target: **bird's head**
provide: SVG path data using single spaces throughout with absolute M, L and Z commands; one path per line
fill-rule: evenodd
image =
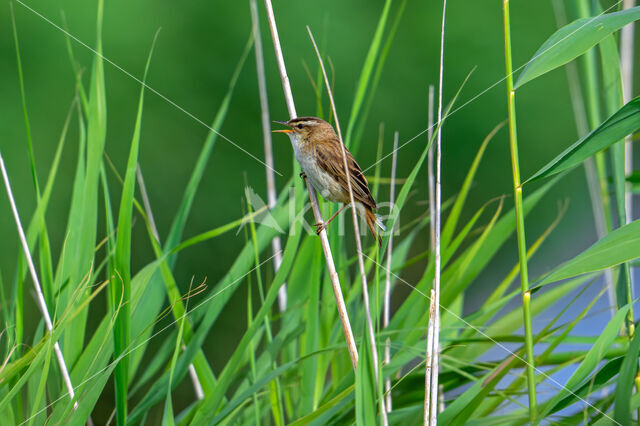
M 280 133 L 285 133 L 289 135 L 292 140 L 299 143 L 303 143 L 317 141 L 321 140 L 325 137 L 335 135 L 333 128 L 329 123 L 319 118 L 313 117 L 300 117 L 285 121 L 273 121 L 275 122 L 290 127 L 287 129 L 277 130 L 273 130 L 273 132 Z

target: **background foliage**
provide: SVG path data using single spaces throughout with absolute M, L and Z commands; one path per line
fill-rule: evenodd
M 331 298 L 321 280 L 324 263 L 315 238 L 297 235 L 301 248 L 291 262 L 288 276 L 294 309 L 287 319 L 271 309 L 264 313 L 274 328 L 271 343 L 258 312 L 261 305 L 255 272 L 237 282 L 254 264 L 252 240 L 260 249 L 259 264 L 270 257 L 269 232 L 236 225 L 228 232 L 181 251 L 172 273 L 156 259 L 144 217 L 134 209 L 130 251 L 111 233 L 121 220 L 121 203 L 131 203 L 122 193 L 135 125 L 141 123 L 138 154 L 162 244 L 173 235 L 177 242 L 237 220 L 246 212 L 245 185 L 249 185 L 265 199 L 264 166 L 220 137 L 216 141 L 180 237 L 170 231 L 209 129 L 148 90 L 137 122 L 141 84 L 105 61 L 104 82 L 107 109 L 105 151 L 118 174 L 98 152 L 110 193 L 106 204 L 101 188 L 96 194 L 97 243 L 108 235 L 113 239 L 96 254 L 95 268 L 108 258 L 107 272 L 129 261 L 134 284 L 145 280 L 144 268 L 157 268 L 153 279 L 174 280 L 181 295 L 206 280 L 211 292 L 220 283 L 232 283 L 238 289 L 216 308 L 211 330 L 196 335 L 203 313 L 182 327 L 182 333 L 202 338 L 201 367 L 231 387 L 218 396 L 220 406 L 246 391 L 251 362 L 238 354 L 242 343 L 256 353 L 254 377 L 265 381 L 241 400 L 260 399 L 257 417 L 269 419 L 275 397 L 288 422 L 307 414 L 321 402 L 334 401 L 338 419 L 354 404 L 353 376 L 343 349 Z M 240 70 L 219 132 L 258 158 L 264 158 L 254 58 L 252 52 L 238 69 L 251 29 L 248 2 L 173 3 L 112 1 L 104 5 L 101 40 L 103 56 L 141 80 L 155 33 L 161 27 L 146 78 L 147 84 L 203 122 L 211 123 L 222 108 L 236 69 Z M 485 136 L 507 116 L 504 98 L 504 57 L 501 1 L 453 2 L 449 4 L 445 45 L 445 100 L 451 100 L 470 71 L 475 68 L 464 88 L 443 131 L 443 199 L 457 195 Z M 76 88 L 76 75 L 68 56 L 67 37 L 45 19 L 63 27 L 92 49 L 97 47 L 96 26 L 97 5 L 91 2 L 32 2 L 25 3 L 43 16 L 13 2 L 38 184 L 43 189 Z M 299 114 L 317 115 L 317 101 L 310 78 L 316 81 L 317 63 L 304 26 L 309 25 L 332 64 L 338 113 L 346 124 L 363 63 L 385 2 L 276 1 L 274 5 Z M 452 282 L 461 282 L 460 293 L 442 294 L 452 304 L 465 291 L 458 314 L 471 315 L 488 306 L 486 300 L 517 262 L 514 233 L 506 224 L 513 202 L 508 195 L 499 211 L 496 197 L 512 193 L 507 133 L 503 129 L 489 142 L 462 209 L 452 244 L 461 243 L 449 270 Z M 391 152 L 393 130 L 399 130 L 401 145 L 427 128 L 427 90 L 437 79 L 441 3 L 407 1 L 368 115 L 357 159 L 364 170 L 376 162 L 379 123 L 385 123 L 383 154 Z M 583 171 L 575 170 L 559 179 L 530 183 L 527 195 L 548 189 L 527 219 L 528 242 L 531 246 L 558 216 L 558 203 L 569 202 L 566 212 L 530 263 L 531 281 L 587 248 L 597 240 Z M 518 88 L 518 119 L 522 176 L 527 179 L 577 139 L 566 74 L 560 68 Z M 0 92 L 0 144 L 25 226 L 38 205 L 32 181 L 9 4 L 0 8 Z M 583 355 L 555 360 L 559 365 L 579 363 L 609 320 L 606 297 L 599 298 L 587 316 L 585 309 L 600 293 L 603 282 L 584 279 L 535 295 L 540 300 L 574 300 L 565 313 L 561 303 L 533 319 L 541 340 L 559 336 L 573 319 L 581 320 L 572 328 L 561 339 L 563 350 L 583 351 Z M 68 223 L 82 130 L 75 106 L 45 220 L 55 268 L 75 222 Z M 416 286 L 425 276 L 427 256 L 403 266 L 403 262 L 428 250 L 428 227 L 412 221 L 426 212 L 427 176 L 421 169 L 400 217 L 401 230 L 397 252 L 401 280 Z M 522 66 L 557 28 L 551 2 L 514 1 L 511 8 L 514 67 Z M 146 382 L 139 376 L 130 377 L 130 416 L 155 424 L 172 410 L 177 416 L 195 400 L 189 378 L 177 381 L 178 389 L 171 394 L 172 409 L 163 401 L 167 386 L 158 372 Z M 489 367 L 481 362 L 508 359 L 502 347 L 484 342 L 482 355 L 467 357 L 478 335 L 450 333 L 444 339 L 453 347 L 451 359 L 465 359 L 465 366 L 448 365 L 444 382 L 451 402 Z M 0 196 L 0 273 L 5 296 L 10 299 L 21 252 L 4 190 Z M 354 253 L 349 232 L 337 257 L 357 336 L 363 333 L 357 274 L 348 261 Z M 286 119 L 286 111 L 263 8 L 259 5 L 272 119 Z M 418 331 L 404 328 L 427 326 L 416 311 L 394 323 L 398 342 L 410 341 L 409 347 L 397 346 L 398 365 L 410 366 L 425 348 Z M 30 281 L 24 283 L 24 337 L 12 363 L 36 347 L 42 335 L 40 314 L 32 298 Z M 290 143 L 284 138 L 273 139 L 278 191 L 296 185 L 300 202 L 305 199 L 294 173 Z M 153 357 L 156 352 L 172 354 L 178 328 L 173 326 L 150 341 L 142 365 L 161 364 L 158 371 L 183 371 L 187 365 Z M 326 352 L 318 365 L 345 381 L 326 384 L 321 399 L 286 397 L 300 376 L 303 384 L 323 388 L 322 377 L 304 357 L 317 350 Z M 493 324 L 495 334 L 512 350 L 519 349 L 522 318 L 514 300 Z M 99 85 L 91 79 L 95 56 L 90 49 L 70 41 L 88 98 Z M 399 384 L 398 407 L 406 407 L 409 418 L 416 418 L 412 406 L 420 402 L 420 369 Z M 407 178 L 427 142 L 425 133 L 398 151 L 398 177 Z M 97 424 L 105 423 L 115 406 L 112 378 L 107 373 L 105 389 L 88 408 Z M 482 239 L 496 240 L 485 264 L 465 277 L 454 273 Z M 39 404 L 33 404 L 37 381 L 22 391 L 25 404 L 10 401 L 16 419 L 25 420 L 36 406 L 57 397 L 53 383 Z M 98 293 L 83 321 L 90 337 L 110 309 L 106 291 Z M 412 289 L 397 280 L 393 300 L 394 309 L 428 308 L 428 302 L 407 299 Z M 521 387 L 499 395 L 500 409 L 483 406 L 484 414 L 516 413 Z M 247 298 L 254 302 L 255 337 L 241 341 L 247 327 Z M 98 118 L 87 104 L 83 117 L 90 142 Z M 308 329 L 285 329 L 283 319 L 309 327 L 313 316 L 319 337 L 313 339 Z M 259 269 L 266 293 L 275 278 L 269 261 Z M 49 382 L 57 383 L 57 365 L 45 345 L 40 359 L 51 359 Z M 138 411 L 133 411 L 149 389 L 163 396 Z M 564 384 L 576 367 L 555 372 L 550 364 L 552 376 Z M 12 333 L 14 318 L 3 318 L 4 339 Z M 263 357 L 270 348 L 280 355 L 275 366 Z M 390 175 L 391 157 L 380 163 L 381 176 Z M 155 324 L 155 332 L 172 323 L 171 313 Z M 203 292 L 187 301 L 193 307 L 212 293 Z M 381 184 L 379 201 L 388 200 L 388 185 Z M 238 276 L 234 272 L 239 258 L 248 264 Z M 620 370 L 623 360 L 611 357 L 612 369 Z M 390 22 L 400 10 L 400 0 L 392 6 Z M 11 339 L 2 342 L 3 355 L 9 355 Z M 477 325 L 484 329 L 490 317 L 479 316 Z M 517 325 L 505 331 L 500 327 L 511 319 Z M 228 405 L 228 411 L 238 414 L 243 406 Z M 47 414 L 61 419 L 55 404 Z M 91 284 L 100 283 L 106 276 L 103 270 Z M 224 375 L 235 355 L 237 365 Z M 27 367 L 15 367 L 18 379 Z M 605 367 L 599 358 L 592 366 Z M 149 324 L 160 312 L 150 313 Z M 95 181 L 103 179 L 96 168 Z

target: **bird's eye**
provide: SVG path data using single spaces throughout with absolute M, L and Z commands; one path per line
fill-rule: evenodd
M 301 129 L 303 128 L 303 124 L 300 123 L 295 126 L 297 129 Z

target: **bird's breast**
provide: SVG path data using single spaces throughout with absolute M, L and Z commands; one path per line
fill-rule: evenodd
M 294 151 L 297 159 L 312 185 L 322 196 L 325 199 L 333 202 L 348 203 L 348 196 L 342 187 L 334 177 L 319 167 L 312 146 L 308 149 L 297 149 L 294 145 Z

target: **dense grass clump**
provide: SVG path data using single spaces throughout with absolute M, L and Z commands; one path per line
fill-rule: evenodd
M 265 74 L 277 70 L 283 75 L 288 39 L 274 37 L 277 61 L 271 62 L 272 40 L 263 47 L 258 24 L 274 30 L 276 16 L 268 0 L 266 15 L 252 0 L 253 28 L 244 50 L 233 55 L 236 62 L 223 96 L 208 131 L 165 232 L 158 231 L 139 159 L 145 149 L 143 127 L 149 92 L 187 111 L 146 84 L 158 36 L 151 42 L 140 87 L 123 169 L 113 164 L 105 149 L 110 121 L 107 100 L 113 96 L 104 69 L 114 64 L 102 55 L 103 1 L 99 0 L 90 63 L 77 60 L 78 40 L 60 27 L 77 89 L 69 105 L 50 100 L 68 111 L 45 177 L 37 166 L 17 22 L 12 20 L 18 78 L 35 209 L 17 209 L 12 180 L 0 155 L 2 174 L 12 210 L 6 210 L 25 244 L 4 247 L 17 255 L 15 270 L 0 273 L 1 320 L 0 417 L 2 424 L 278 424 L 420 424 L 429 409 L 441 424 L 632 424 L 640 409 L 639 340 L 635 322 L 632 267 L 640 256 L 640 220 L 633 220 L 631 200 L 639 177 L 626 164 L 625 140 L 640 129 L 640 99 L 623 93 L 626 57 L 619 58 L 618 30 L 640 18 L 640 7 L 602 9 L 591 1 L 578 0 L 568 8 L 569 23 L 560 26 L 522 67 L 513 66 L 511 36 L 520 30 L 509 18 L 509 1 L 503 1 L 506 70 L 507 114 L 484 139 L 471 142 L 476 154 L 471 166 L 459 164 L 462 185 L 429 205 L 415 202 L 423 179 L 434 192 L 432 147 L 444 127 L 457 125 L 455 113 L 466 106 L 460 99 L 468 79 L 441 106 L 441 119 L 403 143 L 396 132 L 394 150 L 381 130 L 374 165 L 364 170 L 387 226 L 381 245 L 336 223 L 318 237 L 308 224 L 334 213 L 338 207 L 319 198 L 298 176 L 301 167 L 294 161 L 289 176 L 275 177 Z M 580 139 L 545 154 L 547 163 L 529 176 L 520 173 L 529 159 L 519 157 L 518 124 L 516 94 L 535 79 L 566 65 Z M 566 204 L 561 204 L 556 218 L 537 234 L 525 225 L 544 199 L 570 172 L 585 167 L 599 240 L 536 277 L 526 266 L 568 219 Z M 268 194 L 262 202 L 260 186 L 241 193 L 243 216 L 187 238 L 185 230 L 199 196 L 216 197 L 206 188 L 204 175 L 219 138 L 266 166 Z M 391 51 L 417 47 L 393 44 L 408 2 L 386 0 L 368 45 L 348 114 L 343 112 L 344 145 L 357 157 L 365 150 L 364 133 L 374 120 L 376 96 Z M 265 144 L 265 161 L 221 133 L 243 73 L 254 75 L 247 59 L 254 48 Z M 474 184 L 494 136 L 508 132 L 514 192 L 469 208 Z M 233 233 L 243 242 L 228 265 L 210 254 L 222 274 L 188 282 L 177 269 L 184 251 Z M 71 146 L 76 148 L 70 182 L 66 226 L 60 247 L 51 243 L 47 214 L 54 189 L 62 186 L 61 157 Z M 325 56 L 311 36 L 320 64 L 311 79 L 318 116 L 339 123 Z M 574 332 L 594 314 L 596 303 L 605 298 L 612 315 L 588 336 Z M 414 139 L 422 146 L 408 168 L 396 171 L 396 153 Z M 241 330 L 231 349 L 218 337 L 224 311 Z M 470 303 L 471 288 L 489 271 L 497 279 Z M 506 274 L 493 267 L 506 250 L 519 257 Z M 425 371 L 436 372 L 432 403 L 425 402 L 425 388 L 434 382 Z M 240 288 L 243 307 L 229 314 L 230 302 Z M 292 93 L 283 78 L 288 111 L 296 116 Z M 144 235 L 145 254 L 136 253 L 136 235 Z M 442 137 L 443 152 L 457 142 Z M 29 302 L 33 293 L 40 312 Z M 391 156 L 394 168 L 382 165 Z

